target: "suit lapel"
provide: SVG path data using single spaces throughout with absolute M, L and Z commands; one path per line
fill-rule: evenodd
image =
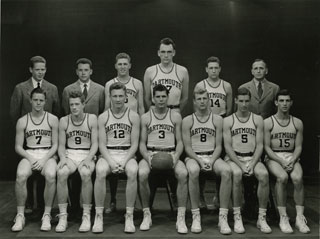
M 261 99 L 262 100 L 270 94 L 271 91 L 272 93 L 272 88 L 268 81 L 266 80 L 264 84 L 264 88 L 263 93 Z
M 93 96 L 96 92 L 96 86 L 94 82 L 92 81 L 91 80 L 90 86 L 87 97 L 85 102 L 87 103 Z
M 258 95 L 256 86 L 254 82 L 254 80 L 252 80 L 249 86 L 250 90 L 251 94 L 252 92 L 252 97 L 255 97 L 258 101 L 260 99 Z
M 32 78 L 30 78 L 27 83 L 26 86 L 26 91 L 29 97 L 30 97 L 32 89 L 33 90 L 34 89 L 32 81 Z

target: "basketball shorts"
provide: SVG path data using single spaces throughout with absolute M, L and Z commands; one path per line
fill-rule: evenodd
M 110 150 L 109 148 L 109 153 L 113 160 L 114 160 L 118 163 L 122 165 L 124 164 L 126 156 L 128 152 L 128 150 Z
M 286 161 L 288 161 L 292 158 L 293 154 L 292 152 L 274 152 L 277 156 Z M 270 160 L 268 156 L 266 154 L 265 158 L 265 162 L 268 162 L 266 161 Z
M 240 162 L 242 164 L 246 167 L 249 165 L 252 160 L 252 156 L 238 156 L 237 154 L 238 159 Z M 232 161 L 227 154 L 225 157 L 225 161 L 228 162 L 228 161 L 232 162 Z
M 80 150 L 70 149 L 66 149 L 66 157 L 72 161 L 76 166 L 77 167 L 79 167 L 80 163 L 88 156 L 90 151 L 88 150 L 84 150 L 78 149 Z
M 40 148 L 38 149 L 27 149 L 26 152 L 36 159 L 40 159 L 44 157 L 49 151 L 51 149 L 46 149 Z M 56 160 L 57 160 L 57 155 L 54 155 L 52 158 Z

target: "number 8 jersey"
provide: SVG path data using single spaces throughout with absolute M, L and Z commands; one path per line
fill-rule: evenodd
M 89 115 L 87 112 L 84 116 L 83 121 L 78 124 L 74 123 L 72 119 L 71 115 L 72 114 L 68 115 L 68 124 L 66 129 L 67 147 L 69 149 L 78 149 L 89 150 L 91 147 L 91 129 L 89 126 Z

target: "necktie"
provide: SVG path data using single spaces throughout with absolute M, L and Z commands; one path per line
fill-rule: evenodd
M 258 94 L 259 98 L 261 98 L 263 93 L 262 84 L 263 83 L 259 82 L 258 87 Z
M 37 87 L 40 88 L 41 88 L 40 83 L 41 82 L 37 82 Z
M 84 94 L 86 100 L 87 97 L 87 93 L 88 95 L 87 88 L 87 84 L 84 84 L 83 96 Z

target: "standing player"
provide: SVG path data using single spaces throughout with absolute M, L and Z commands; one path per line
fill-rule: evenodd
M 150 110 L 141 117 L 141 122 L 140 152 L 144 158 L 139 163 L 139 185 L 144 217 L 139 230 L 149 230 L 152 223 L 149 203 L 150 191 L 148 180 L 149 175 L 152 170 L 151 163 L 153 155 L 159 152 L 166 152 L 172 155 L 173 161 L 173 168 L 178 184 L 177 190 L 178 200 L 178 212 L 176 226 L 178 233 L 182 233 L 184 234 L 188 232 L 185 222 L 185 215 L 188 189 L 187 186 L 187 179 L 188 175 L 187 170 L 183 162 L 179 160 L 179 158 L 183 150 L 183 145 L 181 135 L 181 115 L 167 107 L 168 95 L 168 90 L 163 84 L 158 84 L 152 89 L 155 107 L 150 108 Z
M 69 176 L 78 170 L 82 181 L 81 193 L 83 205 L 83 211 L 82 222 L 78 232 L 86 232 L 90 230 L 91 226 L 90 216 L 92 197 L 92 187 L 91 175 L 95 168 L 94 160 L 98 147 L 97 117 L 93 114 L 84 113 L 85 101 L 83 94 L 79 91 L 71 92 L 69 96 L 70 114 L 60 119 L 59 128 L 59 146 L 58 150 L 60 161 L 57 167 L 57 174 L 58 178 L 57 187 L 57 191 L 59 211 L 59 222 L 56 228 L 56 232 L 64 232 L 67 228 L 67 209 L 68 187 L 67 182 Z
M 193 101 L 195 109 L 195 113 L 184 118 L 182 124 L 183 140 L 186 153 L 187 153 L 186 164 L 189 174 L 189 194 L 190 196 L 193 219 L 191 231 L 197 233 L 201 232 L 201 225 L 199 205 L 199 173 L 214 173 L 221 176 L 220 198 L 221 206 L 219 214 L 219 226 L 221 234 L 231 234 L 231 230 L 227 221 L 228 209 L 232 186 L 232 174 L 230 166 L 220 158 L 222 139 L 222 127 L 223 121 L 221 117 L 212 113 L 208 106 L 209 104 L 209 95 L 206 89 L 205 89 L 199 87 L 195 89 L 193 96 L 194 97 Z
M 111 108 L 111 99 L 109 91 L 110 85 L 116 82 L 120 82 L 126 86 L 126 93 L 125 106 L 129 107 L 132 110 L 136 112 L 140 115 L 144 113 L 143 90 L 142 82 L 139 80 L 130 76 L 129 72 L 131 68 L 131 59 L 129 55 L 125 53 L 118 53 L 115 59 L 115 68 L 117 71 L 117 77 L 114 78 L 108 81 L 105 86 L 105 94 L 106 98 L 105 103 L 105 110 Z M 106 209 L 106 214 L 116 210 L 116 200 L 117 180 L 116 178 L 110 177 L 109 179 L 111 196 L 110 207 Z
M 188 97 L 189 76 L 186 68 L 173 62 L 173 58 L 176 53 L 175 48 L 175 44 L 171 38 L 165 38 L 160 41 L 158 52 L 158 56 L 160 57 L 160 64 L 154 65 L 147 68 L 145 72 L 144 79 L 145 101 L 148 110 L 152 104 L 153 100 L 153 89 L 156 85 L 161 84 L 165 86 L 169 90 L 168 101 L 168 108 L 180 110 L 181 113 L 187 103 Z
M 33 172 L 39 172 L 45 177 L 46 183 L 44 194 L 45 202 L 45 206 L 41 228 L 42 231 L 47 231 L 51 230 L 51 209 L 55 193 L 56 185 L 56 158 L 55 154 L 58 146 L 58 118 L 44 110 L 44 106 L 46 102 L 46 93 L 39 87 L 38 87 L 31 91 L 30 100 L 32 111 L 19 119 L 17 123 L 16 130 L 15 150 L 22 158 L 18 166 L 17 171 L 15 190 L 17 201 L 17 214 L 15 218 L 15 223 L 11 229 L 13 231 L 17 232 L 23 229 L 25 222 L 24 212 L 27 195 L 26 182 Z M 24 144 L 26 145 L 26 149 L 24 149 Z
M 133 216 L 135 200 L 137 195 L 137 177 L 138 165 L 135 158 L 135 154 L 138 148 L 138 142 L 140 126 L 140 122 L 138 114 L 125 106 L 126 94 L 126 88 L 121 82 L 116 82 L 110 85 L 109 90 L 112 105 L 112 109 L 109 109 L 99 116 L 98 125 L 99 123 L 99 149 L 102 156 L 99 160 L 96 166 L 96 179 L 94 187 L 96 209 L 96 213 L 94 225 L 92 229 L 94 233 L 103 233 L 103 215 L 104 203 L 106 192 L 106 177 L 112 173 L 115 174 L 121 174 L 125 173 L 127 177 L 126 196 L 125 232 L 130 233 L 135 233 L 135 227 L 133 221 Z
M 259 214 L 257 222 L 257 227 L 264 233 L 271 233 L 271 229 L 266 222 L 266 215 L 269 190 L 269 179 L 268 172 L 264 165 L 260 161 L 263 150 L 263 119 L 259 116 L 249 111 L 249 106 L 251 94 L 247 88 L 239 88 L 236 95 L 235 102 L 237 109 L 236 113 L 233 114 L 224 119 L 223 132 L 226 154 L 226 160 L 231 167 L 233 174 L 233 189 L 232 193 L 233 197 L 234 227 L 234 230 L 237 234 L 246 232 L 243 226 L 240 208 L 241 203 L 242 183 L 242 176 L 248 177 L 254 175 L 255 175 L 259 183 L 257 192 L 259 203 Z
M 296 204 L 296 210 L 297 214 L 295 227 L 302 233 L 309 233 L 310 230 L 306 223 L 306 220 L 303 214 L 304 212 L 304 196 L 303 171 L 300 163 L 299 162 L 302 149 L 303 133 L 303 124 L 301 120 L 290 115 L 290 109 L 293 103 L 291 95 L 287 90 L 280 90 L 276 97 L 275 104 L 277 108 L 277 113 L 265 120 L 264 138 L 265 140 L 265 148 L 267 155 L 266 160 L 266 164 L 269 170 L 277 179 L 275 187 L 276 197 L 280 218 L 280 223 L 279 225 L 282 232 L 287 233 L 293 233 L 286 211 L 286 198 L 287 194 L 286 187 L 289 175 L 291 178 L 294 185 L 294 200 Z

